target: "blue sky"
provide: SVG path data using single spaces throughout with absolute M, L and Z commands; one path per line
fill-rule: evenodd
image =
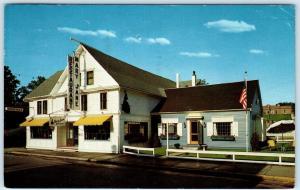
M 4 36 L 5 62 L 17 76 L 22 85 L 26 85 L 34 77 L 40 75 L 48 77 L 56 71 L 64 69 L 67 63 L 66 56 L 76 48 L 77 44 L 69 40 L 71 36 L 119 59 L 138 67 L 170 79 L 175 80 L 175 74 L 180 73 L 181 80 L 189 80 L 194 69 L 198 77 L 207 80 L 210 84 L 241 81 L 244 77 L 244 71 L 248 70 L 248 80 L 258 79 L 260 83 L 263 104 L 273 104 L 284 101 L 295 101 L 295 10 L 293 5 L 179 5 L 175 6 L 161 5 L 152 6 L 138 5 L 123 6 L 109 5 L 6 5 L 5 10 Z

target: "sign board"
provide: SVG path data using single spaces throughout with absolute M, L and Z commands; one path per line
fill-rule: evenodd
M 49 126 L 54 126 L 52 127 L 57 126 L 64 126 L 66 121 L 64 116 L 52 116 L 54 117 L 50 117 L 49 124 Z
M 24 109 L 23 108 L 11 107 L 5 107 L 5 111 L 18 112 L 23 112 Z
M 75 56 L 68 56 L 68 108 L 74 110 L 78 110 L 80 109 L 79 105 L 80 87 L 80 74 L 79 59 L 78 57 L 74 55 Z

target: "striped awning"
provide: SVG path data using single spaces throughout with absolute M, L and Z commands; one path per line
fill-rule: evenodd
M 28 120 L 20 124 L 21 127 L 29 127 L 27 126 L 34 127 L 40 127 L 44 126 L 48 121 L 49 123 L 49 118 L 35 118 L 31 120 Z
M 113 115 L 99 115 L 97 116 L 88 116 L 82 117 L 78 120 L 75 122 L 74 122 L 73 126 L 86 125 L 102 125 L 105 121 L 109 120 L 112 116 Z

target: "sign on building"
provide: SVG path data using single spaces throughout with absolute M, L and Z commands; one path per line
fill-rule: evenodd
M 63 116 L 52 116 L 54 117 L 50 117 L 49 124 L 49 126 L 55 127 L 56 126 L 64 126 L 66 121 L 65 122 L 65 117 Z
M 78 110 L 80 109 L 79 105 L 80 87 L 80 75 L 79 58 L 76 56 L 70 56 L 69 54 L 68 59 L 68 108 L 74 110 Z

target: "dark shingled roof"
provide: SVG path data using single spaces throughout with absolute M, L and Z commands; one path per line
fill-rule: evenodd
M 218 110 L 238 109 L 242 109 L 242 105 L 238 102 L 244 85 L 244 81 L 239 82 L 211 85 L 201 86 L 182 88 L 178 88 L 166 89 L 167 98 L 162 101 L 151 113 L 160 112 L 172 112 L 195 111 Z M 258 80 L 253 80 L 247 82 L 247 96 L 248 108 L 252 107 L 251 103 L 252 104 L 255 93 L 257 91 L 261 103 L 259 84 Z
M 83 43 L 80 43 L 97 61 L 116 81 L 122 88 L 132 89 L 159 96 L 165 96 L 164 88 L 175 88 L 175 82 L 171 80 L 162 77 L 138 68 L 108 55 L 107 55 L 100 51 Z
M 43 82 L 30 93 L 26 96 L 25 96 L 24 100 L 31 98 L 43 96 L 49 95 L 52 90 L 60 77 L 63 72 L 64 71 L 57 71 L 56 73 L 51 76 Z

